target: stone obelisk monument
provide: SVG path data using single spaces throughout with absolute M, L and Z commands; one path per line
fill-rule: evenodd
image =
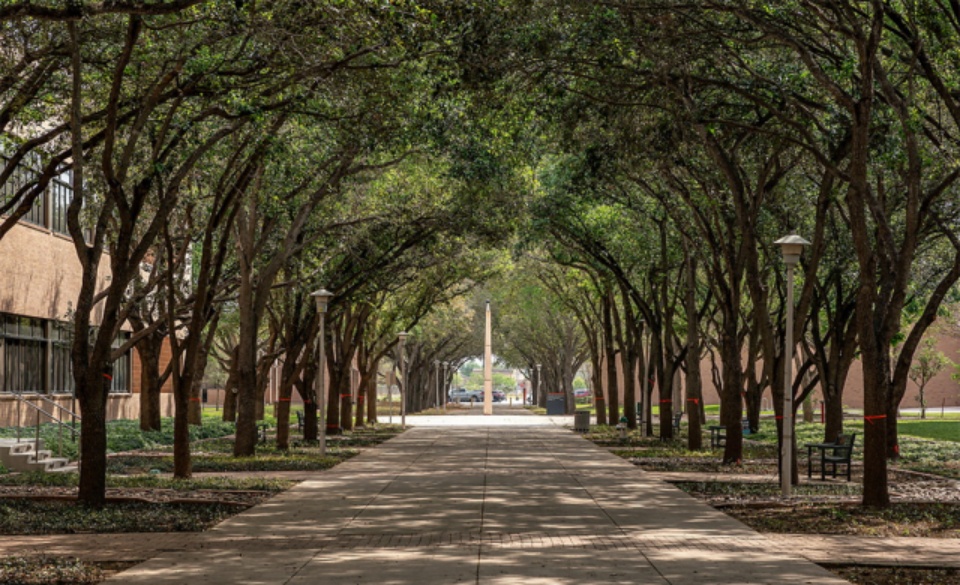
M 493 386 L 492 381 L 492 338 L 491 317 L 490 300 L 486 301 L 485 328 L 484 361 L 484 400 L 483 411 L 484 415 L 492 415 L 492 390 Z

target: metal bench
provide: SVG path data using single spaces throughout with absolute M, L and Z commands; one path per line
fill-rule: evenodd
M 711 448 L 725 447 L 726 443 L 726 426 L 722 425 L 713 425 L 708 427 L 711 434 Z M 749 418 L 745 417 L 741 421 L 742 432 L 744 436 L 750 434 Z
M 825 480 L 827 464 L 831 466 L 832 477 L 837 478 L 837 466 L 846 464 L 846 480 L 851 482 L 851 459 L 855 441 L 856 433 L 839 434 L 836 441 L 832 443 L 807 444 L 808 454 L 808 478 L 812 478 L 812 468 L 814 460 L 813 450 L 817 449 L 819 453 L 821 480 Z

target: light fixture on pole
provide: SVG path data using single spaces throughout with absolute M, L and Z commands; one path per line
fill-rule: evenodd
M 405 416 L 406 412 L 405 403 L 405 399 L 407 392 L 407 385 L 404 346 L 408 333 L 403 331 L 398 334 L 399 346 L 399 354 L 401 377 L 401 386 L 400 390 L 401 406 L 401 420 L 402 428 L 405 429 Z
M 790 497 L 792 489 L 793 451 L 793 392 L 792 388 L 793 332 L 794 309 L 793 302 L 793 291 L 794 269 L 801 256 L 804 247 L 811 243 L 800 236 L 793 234 L 782 238 L 773 243 L 780 246 L 786 268 L 786 324 L 784 336 L 784 365 L 783 388 L 784 400 L 783 405 L 781 459 L 780 471 L 782 493 L 783 497 Z
M 319 356 L 318 363 L 319 363 L 316 381 L 318 408 L 318 427 L 320 451 L 321 457 L 326 455 L 326 406 L 327 398 L 325 394 L 326 359 L 325 350 L 325 317 L 330 299 L 334 296 L 331 292 L 322 288 L 310 294 L 315 299 L 319 320 L 319 337 L 318 348 Z

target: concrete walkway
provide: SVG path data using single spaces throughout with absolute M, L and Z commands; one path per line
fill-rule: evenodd
M 258 584 L 372 583 L 385 584 L 468 583 L 500 584 L 647 583 L 651 584 L 846 583 L 790 551 L 792 544 L 768 539 L 577 436 L 548 422 L 545 426 L 491 426 L 497 416 L 468 421 L 485 426 L 448 427 L 442 417 L 428 417 L 433 421 L 414 429 L 225 522 L 207 533 L 186 536 L 152 559 L 114 577 L 109 583 L 150 584 L 188 583 L 192 584 L 233 583 Z M 524 417 L 526 423 L 549 418 Z

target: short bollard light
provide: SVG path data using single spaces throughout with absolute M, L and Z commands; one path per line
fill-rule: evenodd
M 619 433 L 619 438 L 621 442 L 625 442 L 627 438 L 628 422 L 628 417 L 622 416 L 619 421 L 619 423 L 615 426 Z

